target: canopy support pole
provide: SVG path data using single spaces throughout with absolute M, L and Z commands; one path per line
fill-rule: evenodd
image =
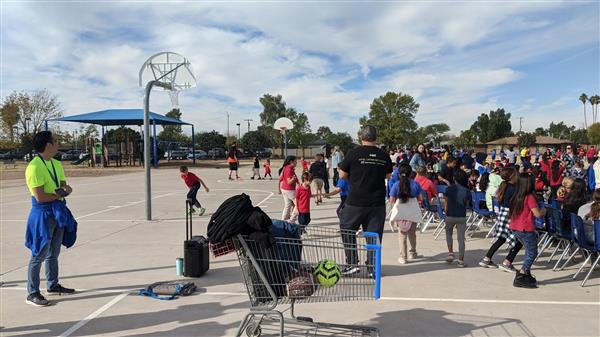
M 153 160 L 154 168 L 156 169 L 158 166 L 158 156 L 157 149 L 156 130 L 156 120 L 153 120 L 153 152 L 154 150 Z
M 104 147 L 105 143 L 105 128 L 103 124 L 101 127 L 101 138 L 102 136 L 101 142 L 102 146 L 101 157 L 101 163 L 102 167 L 105 167 L 106 163 L 105 162 L 105 151 Z
M 44 124 L 45 126 L 45 131 L 48 131 L 48 120 L 45 120 Z
M 192 130 L 192 134 L 191 138 L 192 142 L 192 155 L 193 161 L 192 161 L 194 165 L 196 164 L 195 149 L 195 138 L 194 129 L 194 125 L 192 124 L 191 126 Z

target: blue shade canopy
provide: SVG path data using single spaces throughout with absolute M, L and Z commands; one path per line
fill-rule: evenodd
M 144 109 L 108 109 L 110 110 L 105 110 L 64 117 L 56 119 L 51 119 L 50 121 L 74 122 L 85 123 L 107 126 L 136 125 L 140 126 L 143 125 Z M 180 120 L 151 112 L 150 111 L 149 119 L 151 124 L 155 123 L 158 125 L 193 125 Z

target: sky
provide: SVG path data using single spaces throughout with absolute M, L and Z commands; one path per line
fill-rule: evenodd
M 229 112 L 232 133 L 240 122 L 247 129 L 244 119 L 252 119 L 251 130 L 256 128 L 262 108 L 258 100 L 264 93 L 281 94 L 288 106 L 306 114 L 314 132 L 321 125 L 355 135 L 360 117 L 367 114 L 372 100 L 390 90 L 412 95 L 420 105 L 416 119 L 420 126 L 441 122 L 449 124 L 452 134 L 468 128 L 479 114 L 501 107 L 512 114 L 513 131 L 519 131 L 519 117 L 523 118 L 523 129 L 527 131 L 559 121 L 583 127 L 583 114 L 579 94 L 600 94 L 600 6 L 598 2 L 501 1 L 461 2 L 438 1 L 408 2 L 210 2 L 202 3 L 168 2 L 1 2 L 1 97 L 13 92 L 45 88 L 58 96 L 66 116 L 111 108 L 142 108 L 143 90 L 138 84 L 138 71 L 148 57 L 160 51 L 174 51 L 188 58 L 198 82 L 196 87 L 180 93 L 179 102 L 183 120 L 194 123 L 198 131 L 226 131 Z M 167 93 L 156 90 L 151 94 L 151 110 L 161 114 L 171 109 Z M 64 130 L 75 126 L 61 125 Z

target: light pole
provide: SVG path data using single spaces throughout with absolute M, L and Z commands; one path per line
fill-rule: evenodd
M 29 122 L 32 120 L 30 119 L 32 118 L 28 117 L 26 118 L 25 119 L 25 133 L 28 134 L 29 132 Z
M 236 123 L 236 124 L 238 128 L 238 141 L 240 141 L 241 135 L 241 125 L 240 123 Z
M 73 140 L 75 149 L 77 152 L 77 131 L 73 131 Z
M 17 141 L 19 137 L 18 133 L 18 129 L 19 130 L 17 126 L 14 126 L 13 129 L 13 142 L 15 138 L 15 134 L 16 136 Z

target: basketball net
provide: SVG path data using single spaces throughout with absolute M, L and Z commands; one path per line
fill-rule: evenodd
M 179 104 L 178 97 L 179 91 L 177 90 L 168 90 L 167 92 L 171 101 L 172 109 L 179 109 Z

